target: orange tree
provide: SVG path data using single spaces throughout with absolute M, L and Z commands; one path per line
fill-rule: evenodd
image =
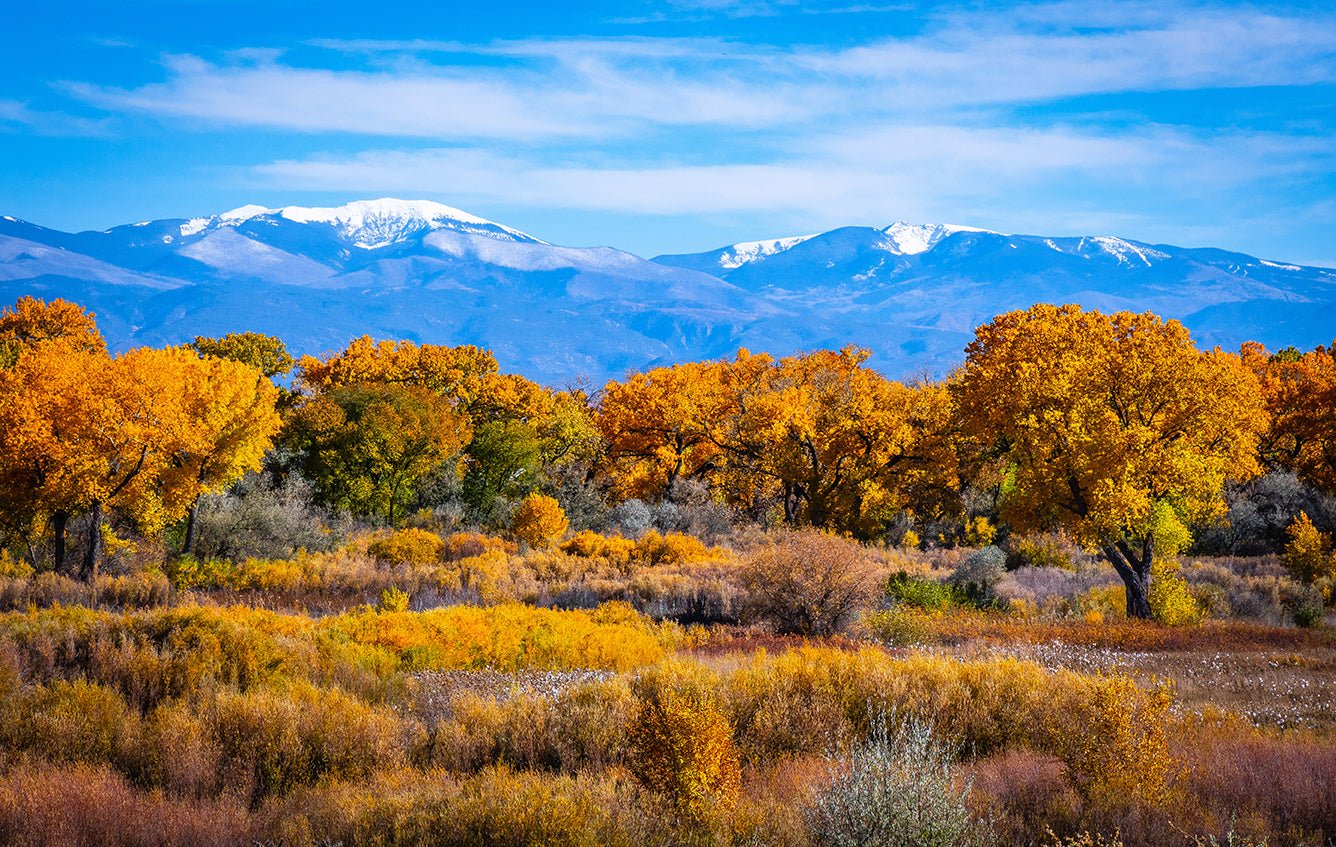
M 1304 354 L 1291 348 L 1270 356 L 1260 344 L 1248 343 L 1243 346 L 1241 353 L 1244 362 L 1258 375 L 1272 423 L 1260 446 L 1261 457 L 1268 466 L 1294 471 L 1304 482 L 1327 491 L 1336 491 L 1336 342 L 1331 350 L 1321 346 Z
M 956 462 L 946 433 L 950 420 L 950 398 L 941 386 L 910 387 L 887 379 L 866 366 L 866 350 L 850 347 L 840 351 L 821 351 L 777 360 L 743 350 L 732 360 L 660 368 L 607 385 L 599 408 L 598 425 L 606 441 L 609 470 L 623 494 L 652 498 L 664 497 L 678 479 L 706 480 L 731 501 L 752 509 L 773 498 L 782 503 L 787 524 L 807 523 L 865 535 L 876 534 L 889 518 L 912 505 L 935 510 L 955 490 Z
M 13 365 L 22 350 L 44 342 L 59 340 L 73 348 L 91 352 L 106 352 L 106 344 L 96 326 L 93 314 L 86 311 L 76 304 L 60 299 L 48 303 L 32 296 L 23 296 L 11 307 L 0 313 L 0 367 Z
M 1076 306 L 1037 305 L 1027 310 L 1008 313 L 979 328 L 967 351 L 966 363 L 952 386 L 961 430 L 1003 465 L 1002 516 L 1020 530 L 1068 529 L 1080 542 L 1100 549 L 1125 583 L 1128 616 L 1149 618 L 1150 569 L 1156 555 L 1156 538 L 1169 524 L 1204 519 L 1223 511 L 1222 489 L 1227 478 L 1242 479 L 1259 473 L 1255 447 L 1268 422 L 1257 379 L 1236 355 L 1198 351 L 1183 325 L 1148 314 L 1086 312 Z
M 875 534 L 897 513 L 912 507 L 933 512 L 954 495 L 957 462 L 946 434 L 950 417 L 950 398 L 941 386 L 910 387 L 890 380 L 864 365 L 870 352 L 853 346 L 837 352 L 824 350 L 771 362 L 741 355 L 728 369 L 725 384 L 729 388 L 727 402 L 714 418 L 701 420 L 712 441 L 726 451 L 729 466 L 768 484 L 781 495 L 788 524 L 806 523 L 867 536 Z
M 718 467 L 721 451 L 701 423 L 716 416 L 723 388 L 720 380 L 722 363 L 687 363 L 631 375 L 623 382 L 610 381 L 604 389 L 595 420 L 605 445 L 606 457 L 614 482 L 621 496 L 660 500 L 679 480 L 707 478 Z

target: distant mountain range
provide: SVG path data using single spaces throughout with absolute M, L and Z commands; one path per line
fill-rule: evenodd
M 845 227 L 820 234 L 742 243 L 704 253 L 643 258 L 610 248 L 565 248 L 439 203 L 383 199 L 327 208 L 249 206 L 209 217 L 142 222 L 99 232 L 67 233 L 0 216 L 0 299 L 9 302 L 24 294 L 73 300 L 92 310 L 113 348 L 178 343 L 203 335 L 249 330 L 278 335 L 298 354 L 339 350 L 355 335 L 451 344 L 471 343 L 494 349 L 503 367 L 557 386 L 581 378 L 595 383 L 658 364 L 731 355 L 739 346 L 778 354 L 855 343 L 874 350 L 873 363 L 889 375 L 944 374 L 960 362 L 974 327 L 999 313 L 1038 302 L 1075 303 L 1105 310 L 1147 310 L 1184 321 L 1202 346 L 1236 347 L 1245 340 L 1310 348 L 1336 337 L 1336 270 L 1279 263 L 1221 250 L 1152 245 L 1109 236 L 1055 237 L 1003 234 L 960 226 L 896 224 L 883 228 Z

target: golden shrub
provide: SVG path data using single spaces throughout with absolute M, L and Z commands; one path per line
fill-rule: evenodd
M 1283 560 L 1286 568 L 1295 580 L 1311 583 L 1323 578 L 1336 580 L 1336 556 L 1332 551 L 1332 543 L 1330 535 L 1317 529 L 1306 512 L 1300 512 L 1290 525 L 1287 531 L 1289 538 L 1284 551 Z
M 688 562 L 718 558 L 723 554 L 719 548 L 711 548 L 693 536 L 671 532 L 662 535 L 658 531 L 650 530 L 643 535 L 634 543 L 634 557 L 638 563 L 648 566 L 657 566 L 683 564 Z
M 115 690 L 80 679 L 75 681 L 56 681 L 47 686 L 40 686 L 7 705 L 3 731 L 5 746 L 10 749 L 27 751 L 40 758 L 58 762 L 79 762 L 97 764 L 112 762 L 125 748 L 129 740 L 137 731 L 137 716 L 129 710 L 123 698 Z
M 394 531 L 387 535 L 375 538 L 368 544 L 367 552 L 378 560 L 393 565 L 428 565 L 441 560 L 445 547 L 444 541 L 436 534 L 423 529 L 409 528 Z
M 643 785 L 669 799 L 679 813 L 693 823 L 704 824 L 732 810 L 736 803 L 740 786 L 740 763 L 728 717 L 700 690 L 689 687 L 657 686 L 647 691 L 631 723 L 629 735 L 630 761 L 632 772 Z
M 444 538 L 443 556 L 448 562 L 476 556 L 495 551 L 504 555 L 512 555 L 518 552 L 518 547 L 512 542 L 502 538 L 474 532 L 456 532 Z
M 569 529 L 569 523 L 563 510 L 554 498 L 536 493 L 531 493 L 521 501 L 512 519 L 512 531 L 517 538 L 535 549 L 545 549 L 561 539 Z
M 1165 560 L 1157 560 L 1152 564 L 1149 602 L 1153 617 L 1156 621 L 1171 626 L 1193 625 L 1200 622 L 1204 616 L 1204 610 L 1181 575 L 1177 563 Z
M 1065 719 L 1058 717 L 1051 726 L 1054 732 L 1052 746 L 1066 767 L 1068 778 L 1082 795 L 1090 799 L 1123 803 L 1138 800 L 1162 807 L 1168 801 L 1175 769 L 1166 731 L 1173 701 L 1170 691 L 1164 685 L 1149 691 L 1141 689 L 1130 677 L 1117 676 L 1093 681 L 1085 692 L 1068 702 Z
M 637 548 L 636 541 L 620 536 L 607 536 L 588 530 L 582 530 L 563 543 L 560 549 L 569 555 L 598 560 L 611 569 L 624 573 L 628 572 Z
M 986 516 L 976 516 L 966 521 L 964 529 L 964 541 L 967 546 L 980 548 L 992 545 L 996 537 L 997 530 Z

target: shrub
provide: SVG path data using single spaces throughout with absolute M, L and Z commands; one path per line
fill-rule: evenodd
M 973 601 L 981 605 L 992 603 L 996 598 L 995 588 L 1005 572 L 1006 556 L 1002 550 L 992 545 L 973 552 L 962 561 L 948 579 L 950 583 Z
M 589 530 L 582 530 L 563 543 L 559 549 L 566 554 L 591 559 L 601 560 L 609 568 L 625 573 L 630 570 L 631 562 L 637 546 L 635 541 L 619 536 L 605 536 Z
M 81 679 L 73 682 L 57 681 L 48 686 L 40 686 L 8 705 L 13 712 L 5 716 L 3 735 L 6 748 L 28 751 L 43 759 L 59 762 L 109 763 L 124 749 L 127 735 L 134 732 L 136 724 L 125 702 L 116 691 Z
M 541 494 L 533 493 L 526 496 L 520 503 L 512 519 L 512 531 L 517 538 L 536 549 L 545 549 L 560 539 L 569 530 L 569 524 L 565 514 L 555 499 Z
M 853 542 L 815 531 L 787 533 L 775 542 L 753 553 L 742 565 L 742 582 L 749 592 L 748 611 L 750 617 L 770 624 L 781 633 L 824 636 L 842 631 L 869 605 L 875 593 L 876 567 L 860 546 Z
M 378 611 L 387 612 L 402 612 L 408 610 L 410 601 L 409 595 L 396 587 L 392 586 L 382 591 L 376 607 Z
M 609 523 L 628 537 L 637 538 L 652 526 L 654 517 L 653 512 L 647 504 L 635 497 L 619 504 L 613 509 L 609 518 Z
M 398 719 L 389 710 L 373 708 L 337 689 L 320 689 L 298 685 L 289 693 L 266 691 L 220 694 L 206 719 L 223 758 L 221 766 L 227 786 L 247 786 L 253 807 L 266 797 L 286 793 L 295 787 L 327 778 L 344 779 L 365 777 L 377 768 L 395 764 L 402 759 L 402 730 Z
M 933 738 L 927 725 L 911 720 L 892 735 L 883 720 L 877 723 L 870 738 L 835 761 L 832 783 L 814 797 L 806 815 L 814 843 L 831 847 L 963 847 L 987 843 L 986 830 L 974 820 L 966 804 L 971 787 L 957 788 L 950 752 Z
M 912 608 L 896 608 L 873 613 L 865 617 L 865 624 L 875 637 L 889 646 L 919 646 L 937 643 L 940 639 L 932 623 L 932 615 Z
M 991 546 L 996 538 L 997 530 L 986 516 L 977 516 L 966 520 L 964 527 L 964 540 L 966 545 L 972 547 L 984 547 Z
M 329 517 L 314 505 L 309 484 L 297 474 L 289 473 L 281 484 L 271 488 L 260 474 L 249 474 L 224 493 L 203 495 L 197 510 L 194 554 L 203 559 L 287 558 L 301 549 L 316 551 L 333 549 L 342 537 L 338 527 L 331 527 Z
M 648 566 L 675 565 L 717 557 L 719 553 L 717 548 L 711 549 L 698 539 L 692 536 L 671 532 L 664 534 L 651 530 L 642 535 L 634 544 L 634 556 L 640 562 Z
M 1068 777 L 1085 798 L 1096 801 L 1120 803 L 1142 801 L 1161 807 L 1169 797 L 1171 779 L 1175 774 L 1166 732 L 1172 700 L 1169 690 L 1163 686 L 1148 692 L 1141 689 L 1129 677 L 1115 676 L 1097 682 L 1069 712 L 1076 726 L 1053 725 L 1054 744 L 1067 769 Z
M 907 549 L 916 549 L 920 547 L 922 543 L 919 534 L 912 529 L 907 529 L 903 534 L 897 546 Z
M 1165 560 L 1156 560 L 1152 565 L 1149 598 L 1152 615 L 1156 621 L 1171 626 L 1193 625 L 1200 622 L 1204 614 L 1203 610 L 1180 573 L 1176 563 Z
M 1324 601 L 1321 591 L 1315 586 L 1290 584 L 1282 594 L 1282 605 L 1296 625 L 1303 627 L 1314 627 L 1324 620 L 1325 612 Z
M 911 576 L 902 570 L 889 577 L 886 583 L 886 597 L 899 604 L 927 610 L 943 611 L 951 607 L 958 599 L 953 587 L 931 579 Z
M 1332 552 L 1331 538 L 1329 534 L 1319 531 L 1305 512 L 1300 512 L 1287 529 L 1288 538 L 1283 557 L 1284 565 L 1293 578 L 1301 582 L 1312 583 L 1321 578 L 1336 578 L 1336 557 Z
M 423 529 L 411 528 L 396 530 L 386 535 L 375 538 L 368 545 L 367 552 L 379 561 L 392 565 L 429 565 L 440 561 L 444 552 L 445 544 L 439 536 Z
M 1009 543 L 1008 567 L 1013 570 L 1023 567 L 1056 568 L 1073 572 L 1077 567 L 1072 555 L 1070 543 L 1061 534 L 1047 533 L 1045 534 L 1029 534 L 1012 536 Z
M 492 552 L 508 555 L 515 555 L 519 550 L 513 542 L 494 536 L 473 532 L 458 532 L 447 536 L 444 540 L 442 556 L 448 561 L 455 561 Z
M 634 775 L 646 787 L 667 797 L 679 813 L 694 824 L 706 824 L 717 815 L 729 813 L 736 803 L 740 784 L 740 765 L 728 718 L 700 690 L 683 690 L 673 687 L 658 687 L 646 692 L 633 720 L 629 734 L 630 762 Z

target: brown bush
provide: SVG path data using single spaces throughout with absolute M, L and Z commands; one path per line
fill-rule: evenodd
M 21 766 L 0 777 L 0 843 L 17 847 L 166 847 L 171 844 L 205 847 L 255 843 L 258 839 L 245 809 L 231 799 L 195 803 L 134 790 L 125 780 L 110 770 L 83 765 L 71 766 Z
M 877 590 L 877 567 L 857 543 L 816 531 L 786 533 L 774 543 L 751 554 L 743 564 L 742 581 L 749 593 L 748 614 L 752 619 L 768 623 L 782 633 L 822 636 L 843 631 L 872 602 Z

